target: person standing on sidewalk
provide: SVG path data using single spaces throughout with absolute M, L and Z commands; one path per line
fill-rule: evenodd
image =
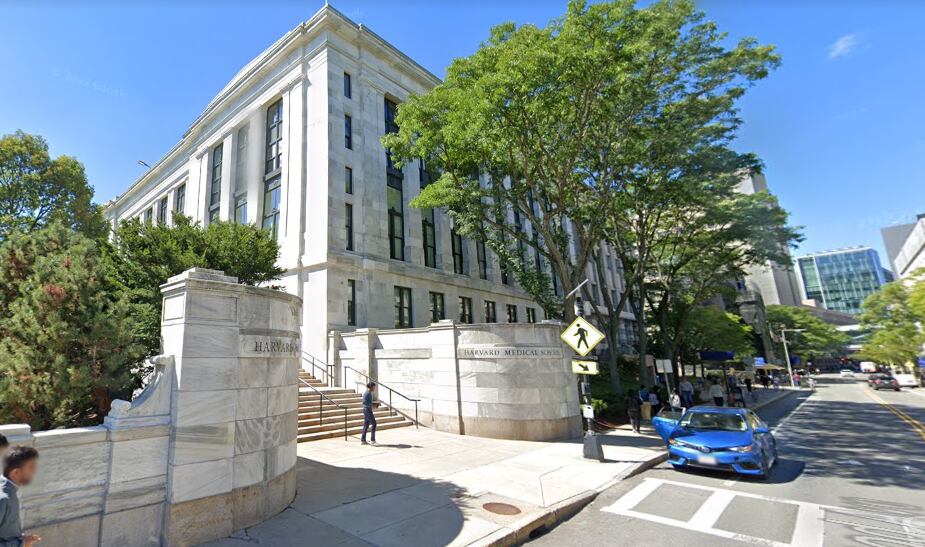
M 365 445 L 368 444 L 366 440 L 367 431 L 371 426 L 371 432 L 370 441 L 374 446 L 376 443 L 376 434 L 377 424 L 373 409 L 378 406 L 375 395 L 378 386 L 373 382 L 367 383 L 367 389 L 364 393 L 362 401 L 363 407 L 364 423 L 361 436 L 361 444 Z
M 641 405 L 639 396 L 634 390 L 630 389 L 627 393 L 625 400 L 625 406 L 633 431 L 640 434 L 640 423 Z
M 682 377 L 677 388 L 682 402 L 682 406 L 687 407 L 693 406 L 693 402 L 694 386 L 686 377 Z
M 713 399 L 715 406 L 724 406 L 724 393 L 720 383 L 716 382 L 712 384 L 709 390 L 709 396 Z
M 674 410 L 680 411 L 682 408 L 682 398 L 680 394 L 678 389 L 674 389 L 669 397 L 669 403 L 670 407 Z
M 21 446 L 16 446 L 9 451 L 4 462 L 3 476 L 0 476 L 0 547 L 30 547 L 42 539 L 36 535 L 23 535 L 20 517 L 20 506 L 18 490 L 32 481 L 37 471 L 38 457 L 38 451 L 31 447 Z

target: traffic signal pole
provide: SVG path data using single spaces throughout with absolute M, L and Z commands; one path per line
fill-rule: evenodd
M 595 434 L 593 426 L 593 415 L 587 415 L 583 411 L 585 424 L 585 433 L 583 439 L 583 457 L 587 459 L 593 459 L 603 462 L 605 458 L 599 436 Z M 593 410 L 593 406 L 590 387 L 589 375 L 583 373 L 581 376 L 580 388 L 581 402 Z M 579 318 L 584 316 L 583 303 L 580 297 L 576 297 L 576 314 Z

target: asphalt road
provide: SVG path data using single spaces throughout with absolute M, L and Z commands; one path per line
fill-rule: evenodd
M 815 393 L 800 392 L 757 411 L 770 424 L 778 441 L 779 460 L 767 482 L 707 471 L 676 472 L 666 463 L 612 487 L 574 517 L 530 543 L 539 546 L 727 546 L 748 544 L 781 547 L 846 546 L 925 547 L 925 391 L 873 392 L 863 382 L 830 376 L 823 376 Z

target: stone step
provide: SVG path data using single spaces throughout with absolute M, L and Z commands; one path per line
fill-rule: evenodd
M 318 389 L 323 395 L 332 399 L 351 397 L 357 397 L 361 398 L 363 397 L 352 391 L 339 389 L 326 388 L 328 389 Z M 299 395 L 300 399 L 307 398 L 316 399 L 320 397 L 319 393 L 314 391 L 309 388 L 304 388 L 300 390 Z
M 317 425 L 319 422 L 318 412 L 299 413 L 298 422 L 299 426 Z M 323 423 L 342 423 L 344 416 L 343 411 L 337 411 L 327 412 L 323 412 Z M 363 410 L 358 410 L 352 411 L 348 410 L 347 416 L 348 420 L 363 420 Z M 393 414 L 386 409 L 373 411 L 377 419 L 381 417 L 388 417 L 394 415 L 401 416 L 397 413 Z
M 319 425 L 304 426 L 300 425 L 297 431 L 299 435 L 325 431 L 343 431 L 343 418 L 340 422 L 326 423 Z M 383 425 L 403 422 L 412 423 L 401 416 L 388 416 L 384 417 L 377 417 L 377 428 L 381 428 Z M 364 421 L 362 418 L 358 420 L 352 420 L 348 419 L 347 424 L 348 430 L 353 429 L 362 428 Z
M 322 400 L 321 406 L 326 411 L 329 409 L 338 409 L 342 411 L 345 408 L 362 408 L 362 399 L 347 399 L 345 400 L 339 400 L 334 404 L 326 400 Z M 301 412 L 304 408 L 305 411 L 317 410 L 319 406 L 319 402 L 317 399 L 313 401 L 299 401 L 298 408 Z
M 297 438 L 297 442 L 308 442 L 316 440 L 339 437 L 343 436 L 343 429 L 336 430 L 322 431 L 315 433 L 303 434 L 299 434 Z M 408 420 L 404 422 L 388 423 L 384 423 L 377 425 L 377 432 L 382 430 L 393 429 L 401 427 L 407 427 L 414 424 Z M 362 432 L 362 426 L 355 428 L 349 428 L 347 432 L 348 436 L 359 436 Z

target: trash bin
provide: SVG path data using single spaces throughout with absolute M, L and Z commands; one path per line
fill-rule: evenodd
M 651 421 L 652 417 L 652 407 L 651 403 L 647 402 L 643 402 L 641 405 L 641 420 L 646 421 Z

